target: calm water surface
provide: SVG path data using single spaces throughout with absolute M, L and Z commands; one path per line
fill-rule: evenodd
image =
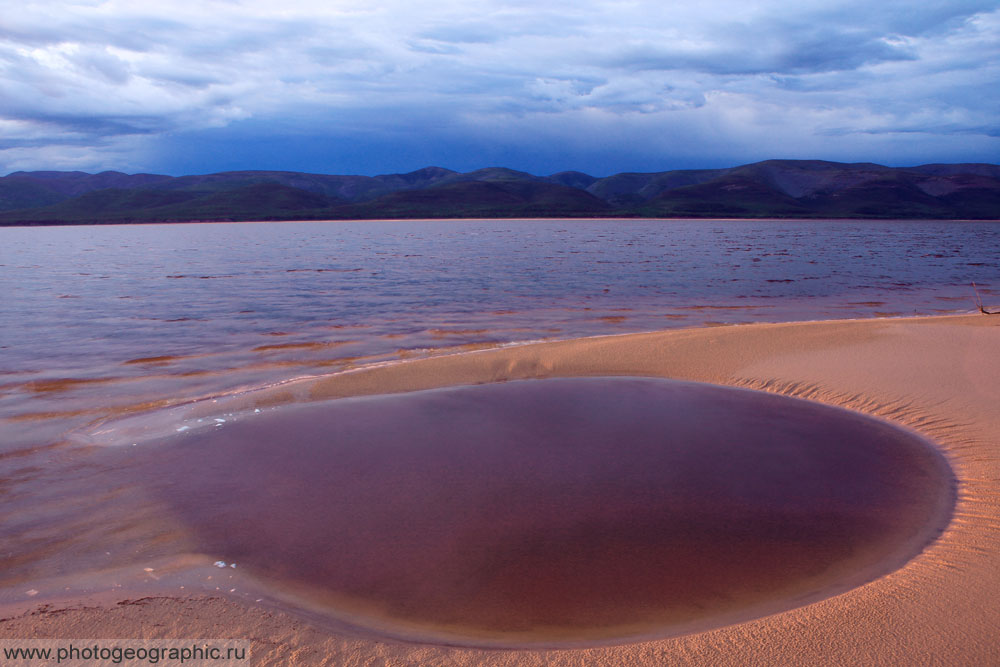
M 805 401 L 743 390 L 649 378 L 578 378 L 520 381 L 322 402 L 248 414 L 221 428 L 201 428 L 132 447 L 106 447 L 107 462 L 154 497 L 185 527 L 198 552 L 233 563 L 316 609 L 389 634 L 489 646 L 595 644 L 674 635 L 738 622 L 821 599 L 874 579 L 900 566 L 938 535 L 949 519 L 954 500 L 953 477 L 945 460 L 922 439 L 878 421 Z
M 728 323 L 966 312 L 974 307 L 972 280 L 989 303 L 1000 294 L 1000 224 L 985 222 L 732 221 L 561 221 L 449 221 L 136 225 L 0 229 L 0 412 L 5 450 L 52 442 L 66 429 L 115 413 L 377 362 L 523 341 Z

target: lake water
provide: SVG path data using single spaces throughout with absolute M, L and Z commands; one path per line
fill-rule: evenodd
M 969 312 L 974 309 L 973 280 L 987 304 L 1000 296 L 1000 224 L 987 222 L 701 220 L 697 221 L 393 221 L 93 226 L 0 229 L 0 413 L 4 452 L 58 441 L 66 430 L 110 415 L 372 363 L 528 341 L 729 323 Z
M 730 323 L 966 312 L 974 310 L 973 280 L 988 305 L 1000 306 L 1000 223 L 943 222 L 747 221 L 549 221 L 446 221 L 148 225 L 0 229 L 0 549 L 0 603 L 39 602 L 49 596 L 114 589 L 136 580 L 146 585 L 183 570 L 194 553 L 211 592 L 232 578 L 235 594 L 259 598 L 234 581 L 242 570 L 228 570 L 224 578 L 210 565 L 218 553 L 268 574 L 271 561 L 255 547 L 231 553 L 231 543 L 203 543 L 200 520 L 185 503 L 229 479 L 245 483 L 232 491 L 238 514 L 217 537 L 230 539 L 246 528 L 267 543 L 269 531 L 240 513 L 253 497 L 266 510 L 272 490 L 303 488 L 299 478 L 282 487 L 258 476 L 273 472 L 242 437 L 239 448 L 165 449 L 179 467 L 157 460 L 155 447 L 86 448 L 66 435 L 111 417 L 136 415 L 142 425 L 173 414 L 142 412 L 197 399 L 378 363 L 549 339 Z M 322 452 L 302 463 L 304 440 L 270 454 L 300 466 L 289 475 L 322 475 L 332 465 Z M 283 506 L 289 512 L 323 509 L 325 499 L 292 495 Z M 222 499 L 206 504 L 207 516 L 222 516 Z

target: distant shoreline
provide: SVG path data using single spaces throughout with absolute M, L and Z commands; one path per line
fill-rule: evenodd
M 388 218 L 317 219 L 300 219 L 290 218 L 254 220 L 205 219 L 165 221 L 135 221 L 79 222 L 54 221 L 0 222 L 0 228 L 41 227 L 183 225 L 194 224 L 344 223 L 461 222 L 465 221 L 488 222 L 520 221 L 527 222 L 589 222 L 606 221 L 625 222 L 629 221 L 670 222 L 739 222 L 748 221 L 771 222 L 860 222 L 883 223 L 894 222 L 999 223 L 1000 218 L 846 218 L 756 217 L 752 218 L 726 217 L 645 217 L 633 216 L 557 217 L 528 217 L 514 216 L 510 217 Z

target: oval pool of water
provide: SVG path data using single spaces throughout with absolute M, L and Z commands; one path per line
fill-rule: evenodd
M 238 565 L 308 607 L 394 636 L 490 646 L 603 644 L 703 630 L 797 607 L 860 585 L 901 566 L 937 536 L 949 520 L 954 502 L 954 479 L 944 458 L 924 439 L 878 420 L 810 402 L 745 390 L 657 379 L 594 378 L 520 381 L 289 406 L 245 417 L 223 427 L 177 435 L 145 448 L 139 479 L 185 523 L 202 552 Z

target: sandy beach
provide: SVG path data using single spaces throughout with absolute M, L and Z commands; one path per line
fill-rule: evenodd
M 978 315 L 723 326 L 532 344 L 392 364 L 301 381 L 233 397 L 219 404 L 185 407 L 189 416 L 208 416 L 222 409 L 237 412 L 293 403 L 536 378 L 627 376 L 658 377 L 744 388 L 805 399 L 883 419 L 931 439 L 947 457 L 959 485 L 951 521 L 937 540 L 896 570 L 837 595 L 753 620 L 672 638 L 577 649 L 482 649 L 389 639 L 277 603 L 266 596 L 228 595 L 225 588 L 206 584 L 204 563 L 196 560 L 191 568 L 174 567 L 165 578 L 132 577 L 114 588 L 77 596 L 44 592 L 36 598 L 8 599 L 0 615 L 0 638 L 249 638 L 253 664 L 627 665 L 664 664 L 716 665 L 893 664 L 986 665 L 1000 662 L 1000 452 L 1000 318 Z

